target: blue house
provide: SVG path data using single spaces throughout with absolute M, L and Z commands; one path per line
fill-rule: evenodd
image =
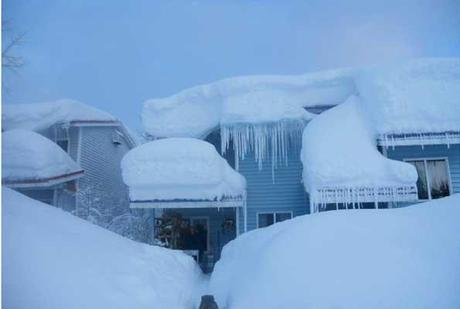
M 398 207 L 430 198 L 437 198 L 459 192 L 460 158 L 459 148 L 460 114 L 458 96 L 459 59 L 424 60 L 411 61 L 399 71 L 396 67 L 388 74 L 377 70 L 347 69 L 294 76 L 272 76 L 238 77 L 188 89 L 170 97 L 145 101 L 142 117 L 145 130 L 152 140 L 176 137 L 186 137 L 204 140 L 212 144 L 227 162 L 247 180 L 244 205 L 240 207 L 206 207 L 198 203 L 188 203 L 186 208 L 183 200 L 151 201 L 146 207 L 156 209 L 157 235 L 162 228 L 161 216 L 171 219 L 176 213 L 176 223 L 185 227 L 205 226 L 208 236 L 205 245 L 197 244 L 201 248 L 206 248 L 208 271 L 219 257 L 223 246 L 231 239 L 243 233 L 302 215 L 325 210 Z M 375 87 L 390 81 L 398 81 L 391 98 L 387 97 L 389 90 Z M 433 121 L 444 126 L 431 131 L 422 131 Z M 428 101 L 434 102 L 435 96 L 440 104 L 427 109 Z M 432 118 L 419 116 L 429 109 Z M 142 207 L 142 205 L 131 199 L 131 207 Z M 409 141 L 414 134 L 421 138 Z M 443 84 L 439 85 L 439 76 L 443 76 Z M 446 112 L 437 111 L 442 104 Z M 410 121 L 420 118 L 420 122 Z

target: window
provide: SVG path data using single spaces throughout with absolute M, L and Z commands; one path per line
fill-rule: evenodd
M 275 223 L 281 222 L 292 218 L 292 212 L 275 212 L 273 213 L 259 213 L 257 219 L 257 224 L 258 228 L 266 227 L 271 225 Z
M 66 152 L 68 152 L 68 140 L 61 139 L 63 140 L 58 140 L 57 139 L 56 144 L 59 146 Z
M 415 166 L 418 174 L 417 186 L 418 190 L 418 198 L 422 200 L 429 199 L 436 199 L 450 195 L 450 183 L 447 160 L 445 159 L 416 159 L 414 160 L 407 160 L 405 161 Z

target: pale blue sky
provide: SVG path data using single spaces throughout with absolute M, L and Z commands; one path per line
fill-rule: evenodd
M 17 74 L 4 74 L 4 81 L 10 91 L 2 96 L 5 103 L 34 102 L 66 98 L 77 99 L 110 112 L 124 121 L 132 128 L 140 128 L 140 114 L 142 102 L 149 98 L 167 96 L 188 87 L 231 76 L 254 74 L 297 74 L 309 71 L 344 66 L 362 65 L 401 58 L 425 56 L 460 56 L 460 0 L 336 1 L 309 0 L 301 1 L 225 0 L 105 1 L 83 0 L 3 0 L 3 18 L 9 21 L 16 32 L 27 32 L 25 43 L 15 51 L 23 56 L 26 64 Z

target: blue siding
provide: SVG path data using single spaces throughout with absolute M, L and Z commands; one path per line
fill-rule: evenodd
M 387 156 L 392 159 L 399 160 L 401 161 L 405 159 L 416 158 L 435 158 L 440 157 L 444 158 L 447 157 L 449 166 L 449 170 L 451 178 L 452 188 L 454 193 L 460 193 L 460 144 L 456 144 L 449 147 L 446 145 L 431 145 L 422 147 L 420 146 L 398 146 L 393 149 L 392 147 L 387 149 Z
M 292 212 L 294 217 L 300 215 L 309 214 L 308 201 L 307 195 L 301 182 L 302 177 L 302 164 L 300 160 L 300 149 L 297 147 L 292 147 L 288 152 L 288 166 L 283 164 L 275 169 L 275 175 L 273 180 L 270 160 L 265 161 L 263 165 L 263 169 L 259 170 L 258 165 L 252 154 L 248 154 L 245 160 L 240 161 L 240 165 L 239 172 L 244 175 L 247 181 L 247 231 L 257 228 L 257 213 L 262 212 Z M 240 215 L 240 231 L 243 231 L 243 219 Z

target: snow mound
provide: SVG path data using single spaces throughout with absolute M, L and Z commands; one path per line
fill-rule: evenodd
M 184 90 L 170 97 L 159 99 L 153 99 L 145 102 L 142 114 L 143 125 L 146 132 L 153 136 L 160 137 L 203 137 L 220 124 L 253 123 L 262 123 L 293 119 L 309 119 L 313 116 L 305 110 L 305 106 L 334 105 L 344 101 L 347 97 L 355 93 L 355 87 L 352 77 L 353 71 L 349 69 L 340 70 L 320 72 L 296 76 L 250 76 L 230 78 L 205 85 L 198 86 Z
M 208 200 L 219 200 L 225 197 L 242 197 L 245 191 L 246 183 L 244 177 L 232 169 L 224 158 L 218 154 L 214 146 L 204 141 L 190 138 L 167 138 L 153 141 L 142 145 L 132 150 L 125 155 L 121 163 L 124 182 L 128 185 L 131 200 L 138 201 L 189 199 Z
M 360 95 L 363 99 L 365 110 L 379 134 L 422 133 L 433 133 L 451 131 L 460 132 L 460 57 L 459 58 L 417 59 L 401 64 L 364 70 L 357 76 L 357 87 Z
M 3 307 L 8 308 L 66 309 L 95 308 L 137 308 L 192 308 L 194 301 L 192 292 L 200 282 L 200 270 L 191 258 L 180 252 L 134 242 L 52 207 L 28 198 L 10 189 L 3 189 L 3 262 L 2 266 L 3 278 Z
M 2 133 L 3 140 L 2 149 L 3 154 L 2 167 L 3 172 L 2 177 L 2 181 L 8 184 L 10 182 L 31 182 L 46 179 L 64 176 L 82 171 L 80 167 L 71 159 L 69 155 L 56 144 L 43 136 L 32 131 L 17 129 Z
M 303 216 L 244 234 L 225 246 L 220 260 L 216 265 L 210 281 L 210 292 L 216 296 L 220 308 L 313 308 L 317 309 L 336 308 L 404 308 L 408 309 L 431 308 L 460 309 L 460 225 L 460 194 L 446 198 L 405 208 L 380 210 L 354 210 L 327 212 Z
M 407 188 L 408 191 L 415 190 L 415 184 L 417 180 L 417 172 L 413 166 L 403 162 L 387 159 L 377 151 L 375 133 L 362 111 L 361 101 L 358 97 L 352 96 L 345 102 L 319 115 L 306 126 L 303 135 L 301 158 L 303 165 L 303 178 L 306 189 L 310 194 L 310 198 L 313 204 L 343 202 L 352 203 L 359 202 L 390 201 L 397 198 L 399 188 Z M 401 198 L 416 198 L 416 190 L 412 194 L 401 196 Z M 341 194 L 340 198 L 336 200 L 337 194 Z
M 24 129 L 36 131 L 44 130 L 57 123 L 67 123 L 73 121 L 117 121 L 114 117 L 108 113 L 77 101 L 66 99 L 50 102 L 28 104 L 7 104 L 3 105 L 2 118 L 4 130 L 19 129 Z

